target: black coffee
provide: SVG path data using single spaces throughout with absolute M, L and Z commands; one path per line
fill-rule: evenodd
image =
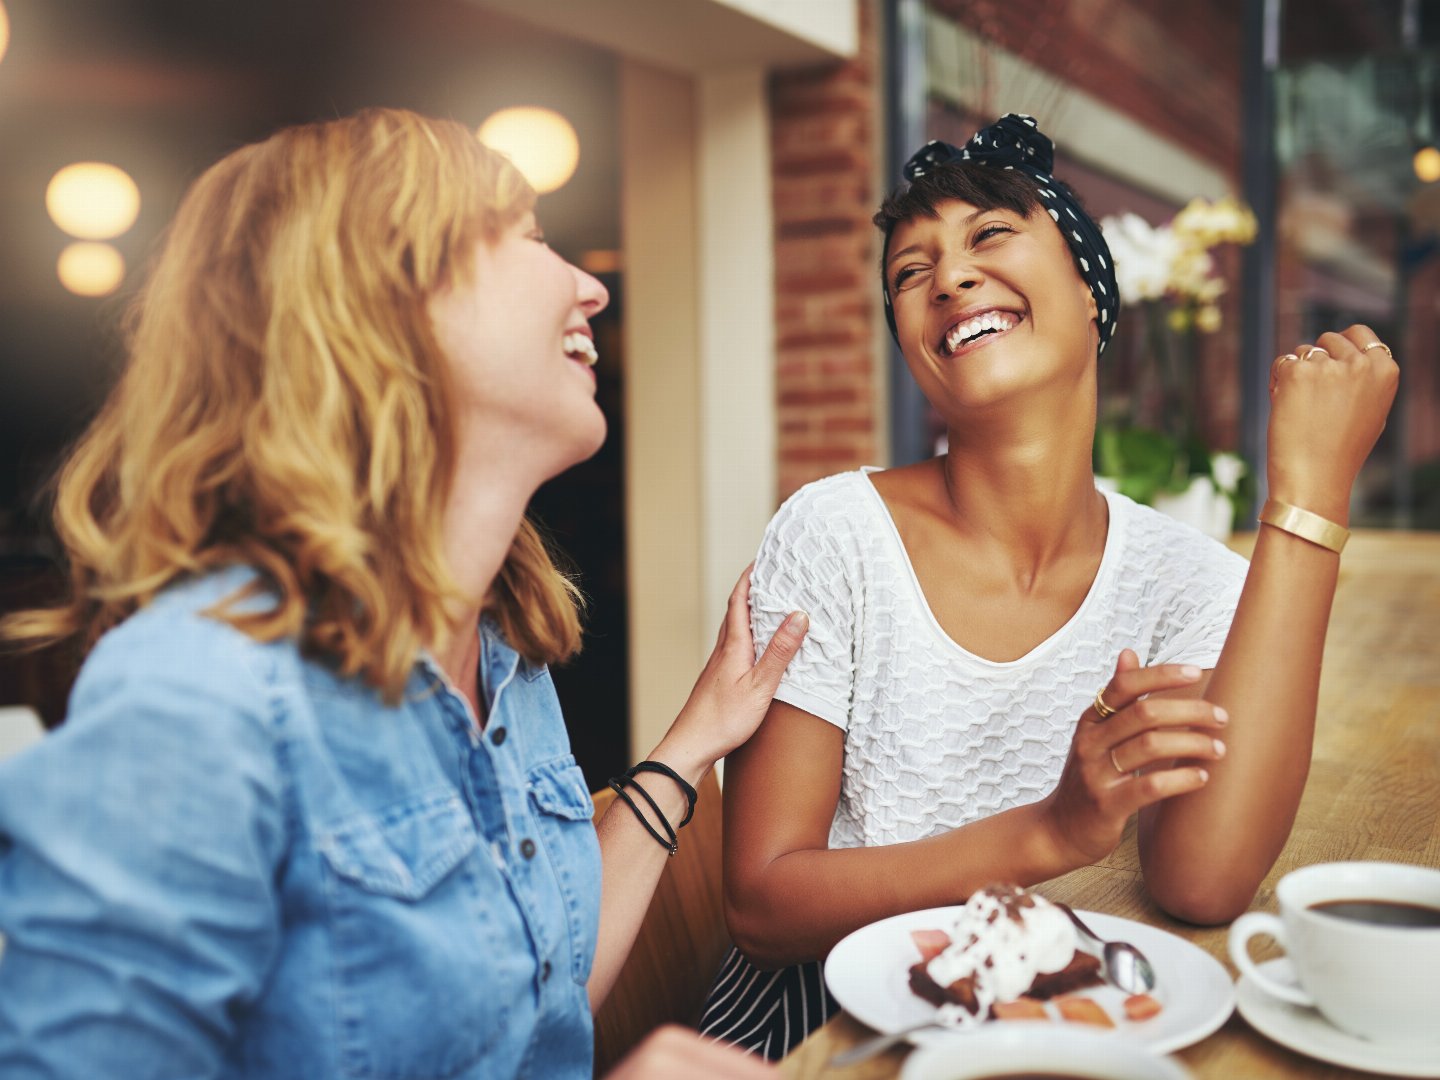
M 1440 906 L 1400 901 L 1372 899 L 1347 899 L 1326 901 L 1310 905 L 1311 910 L 1345 919 L 1379 925 L 1418 928 L 1440 928 Z

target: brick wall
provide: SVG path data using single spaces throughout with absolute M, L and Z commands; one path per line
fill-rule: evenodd
M 1240 111 L 1243 0 L 1033 0 L 930 0 L 931 7 L 1033 64 L 1086 91 L 1221 168 L 1238 181 L 1241 149 Z
M 783 499 L 810 480 L 881 460 L 879 412 L 885 405 L 874 394 L 875 336 L 875 231 L 869 220 L 879 199 L 873 178 L 882 138 L 875 0 L 862 0 L 862 44 L 856 59 L 839 66 L 773 75 L 770 86 L 777 305 L 778 499 Z

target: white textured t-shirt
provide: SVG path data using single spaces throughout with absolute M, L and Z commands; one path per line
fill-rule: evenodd
M 789 611 L 804 609 L 811 626 L 775 697 L 824 719 L 846 732 L 841 794 L 828 840 L 832 848 L 882 845 L 923 838 L 1042 798 L 1058 783 L 1079 716 L 1112 675 L 1120 650 L 1133 647 L 1145 665 L 1184 662 L 1211 669 L 1221 653 L 1247 572 L 1247 561 L 1208 536 L 1120 495 L 1108 492 L 1109 528 L 1101 565 L 1087 596 L 1066 624 L 1021 659 L 992 662 L 964 650 L 946 634 L 930 610 L 887 508 L 864 470 L 833 476 L 803 487 L 783 505 L 766 530 L 753 572 L 750 603 L 757 657 Z

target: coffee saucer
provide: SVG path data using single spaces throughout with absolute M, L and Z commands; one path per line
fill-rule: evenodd
M 1343 1032 L 1328 1022 L 1317 1010 L 1283 1002 L 1267 994 L 1242 974 L 1237 984 L 1237 1008 L 1246 1021 L 1261 1034 L 1292 1050 L 1329 1063 L 1391 1076 L 1440 1078 L 1440 1043 L 1402 1045 L 1374 1043 Z M 1267 976 L 1280 982 L 1295 984 L 1296 980 L 1289 960 L 1282 957 L 1258 965 Z

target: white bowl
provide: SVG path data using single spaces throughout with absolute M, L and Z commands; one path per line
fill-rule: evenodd
M 1175 1060 L 1157 1055 L 1134 1042 L 1113 1035 L 1037 1022 L 1009 1021 L 919 1049 L 906 1058 L 900 1080 L 983 1080 L 1020 1073 L 1049 1071 L 1061 1077 L 1094 1080 L 1189 1080 L 1191 1074 Z

